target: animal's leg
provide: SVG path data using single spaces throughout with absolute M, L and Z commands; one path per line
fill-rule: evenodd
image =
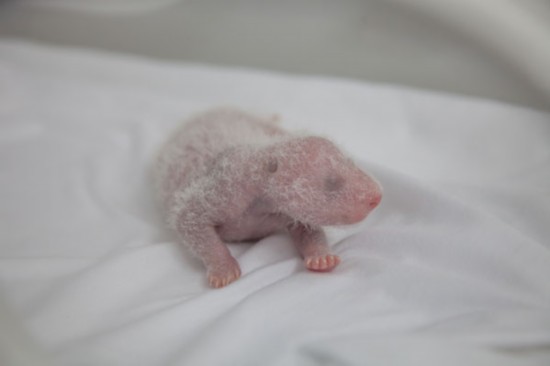
M 330 249 L 327 243 L 324 231 L 320 228 L 309 228 L 301 224 L 293 224 L 288 229 L 294 243 L 296 247 L 304 259 L 304 262 L 307 269 L 314 271 L 330 271 L 340 263 L 340 259 L 337 255 L 331 254 Z
M 241 274 L 241 270 L 239 265 L 235 258 L 231 255 L 225 243 L 221 241 L 213 227 L 207 227 L 202 230 L 191 232 L 183 228 L 178 230 L 183 240 L 190 248 L 202 261 L 207 270 L 208 281 L 211 287 L 218 288 L 223 287 L 233 282 L 239 278 Z
M 218 288 L 223 287 L 237 280 L 241 275 L 241 270 L 237 261 L 229 252 L 225 244 L 221 243 L 215 243 L 215 245 L 209 245 L 211 253 L 202 255 L 201 258 L 207 269 L 207 275 L 209 284 L 211 287 Z

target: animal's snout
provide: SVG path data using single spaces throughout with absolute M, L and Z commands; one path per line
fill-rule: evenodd
M 371 198 L 369 202 L 369 206 L 372 210 L 373 209 L 378 206 L 381 201 L 382 197 L 379 193 L 372 198 Z
M 382 196 L 379 192 L 374 195 L 370 194 L 366 194 L 355 198 L 354 204 L 352 206 L 353 208 L 344 216 L 343 220 L 346 224 L 350 224 L 358 222 L 363 220 L 374 208 L 378 206 L 381 201 Z
M 373 194 L 372 192 L 370 193 L 365 195 L 361 197 L 357 198 L 357 203 L 361 206 L 370 211 L 379 205 L 382 199 L 382 194 L 377 192 Z

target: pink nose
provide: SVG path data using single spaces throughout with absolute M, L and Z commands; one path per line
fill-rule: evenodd
M 382 197 L 381 195 L 376 195 L 374 198 L 373 197 L 369 203 L 369 205 L 372 209 L 379 205 L 380 202 Z

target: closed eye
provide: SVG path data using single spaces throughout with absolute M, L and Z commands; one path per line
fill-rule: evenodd
M 324 187 L 325 191 L 329 192 L 333 192 L 338 191 L 344 186 L 345 182 L 344 178 L 340 176 L 336 175 L 332 175 L 325 178 L 324 185 Z

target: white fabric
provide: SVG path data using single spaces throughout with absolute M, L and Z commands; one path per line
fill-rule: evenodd
M 550 115 L 489 102 L 348 81 L 284 76 L 253 71 L 170 64 L 91 52 L 51 48 L 5 40 L 0 41 L 0 283 L 3 299 L 54 365 L 466 365 L 543 365 L 550 360 Z M 243 278 L 221 290 L 208 289 L 201 264 L 178 246 L 173 235 L 163 227 L 153 196 L 148 169 L 156 149 L 183 117 L 217 105 L 233 105 L 262 114 L 280 113 L 284 127 L 330 136 L 379 179 L 385 191 L 381 206 L 360 226 L 329 231 L 334 248 L 344 262 L 328 275 L 307 272 L 287 237 L 281 234 L 254 244 L 230 245 L 243 270 Z M 10 332 L 10 327 L 0 325 L 0 332 Z

